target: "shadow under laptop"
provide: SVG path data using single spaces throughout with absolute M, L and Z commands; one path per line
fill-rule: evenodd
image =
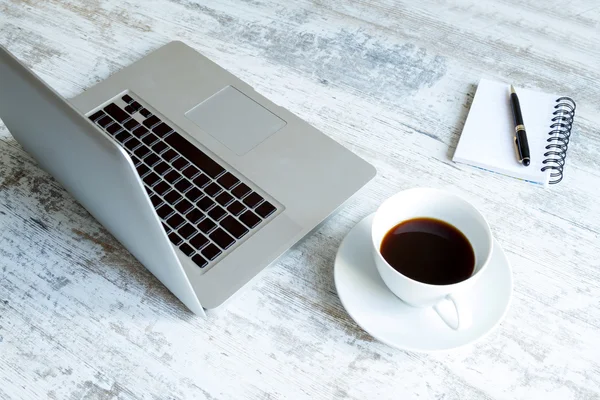
M 50 175 L 40 168 L 12 137 L 0 137 L 0 218 L 4 219 L 6 226 L 0 237 L 13 242 L 12 257 L 7 269 L 14 268 L 13 274 L 21 276 L 20 280 L 31 280 L 30 285 L 38 288 L 41 305 L 49 295 L 58 305 L 61 298 L 66 302 L 70 299 L 87 309 L 76 312 L 81 315 L 87 312 L 97 314 L 108 314 L 119 309 L 128 308 L 127 314 L 135 318 L 156 318 L 163 315 L 184 320 L 196 318 L 164 285 L 148 271 Z M 64 306 L 74 307 L 72 302 Z
M 266 315 L 256 318 L 265 318 L 264 323 L 279 326 L 277 336 L 280 340 L 289 340 L 289 346 L 297 347 L 300 342 L 310 342 L 309 337 L 293 332 L 282 335 L 289 325 L 285 322 L 290 319 L 299 319 L 301 324 L 307 324 L 306 331 L 317 333 L 320 338 L 344 335 L 348 344 L 353 345 L 357 343 L 378 343 L 372 336 L 357 325 L 348 314 L 341 303 L 335 287 L 333 268 L 338 248 L 347 234 L 363 216 L 347 216 L 347 210 L 358 206 L 359 199 L 355 198 L 348 203 L 345 208 L 321 224 L 299 242 L 272 267 L 270 272 L 262 275 L 261 280 L 255 284 L 255 290 L 260 293 L 259 307 Z

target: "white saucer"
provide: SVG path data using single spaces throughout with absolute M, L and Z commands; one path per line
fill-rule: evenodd
M 426 352 L 451 349 L 470 344 L 483 337 L 494 329 L 503 319 L 511 302 L 513 284 L 511 267 L 499 243 L 495 240 L 490 264 L 468 295 L 472 298 L 473 325 L 462 331 L 454 331 L 446 325 L 432 308 L 414 308 L 404 303 L 391 292 L 380 278 L 372 257 L 370 230 L 374 214 L 361 221 L 351 230 L 341 244 L 336 257 L 334 275 L 337 292 L 344 307 L 357 324 L 375 338 L 391 346 L 405 350 Z

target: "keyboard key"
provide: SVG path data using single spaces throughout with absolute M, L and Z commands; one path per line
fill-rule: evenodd
M 163 181 L 162 181 L 157 184 L 157 185 L 153 187 L 153 189 L 157 194 L 162 195 L 167 192 L 170 188 L 170 185 Z
M 166 174 L 164 178 L 168 181 L 168 182 L 173 183 L 180 179 L 182 176 L 177 171 L 173 170 L 172 170 Z
M 185 193 L 185 197 L 189 199 L 191 202 L 195 202 L 197 200 L 203 195 L 201 191 L 198 189 L 194 187 Z
M 181 157 L 180 157 L 173 161 L 172 163 L 173 167 L 181 171 L 185 167 L 189 164 L 188 161 Z
M 254 192 L 244 198 L 243 201 L 244 204 L 251 208 L 254 208 L 264 200 L 260 195 L 255 192 Z
M 176 229 L 180 226 L 185 222 L 183 218 L 178 214 L 175 214 L 172 216 L 166 221 L 169 226 L 174 229 Z
M 164 123 L 161 123 L 152 129 L 152 131 L 162 138 L 166 136 L 168 133 L 172 131 L 172 130 L 168 125 L 163 122 Z
M 183 175 L 190 179 L 191 179 L 200 172 L 197 168 L 192 165 L 190 165 L 184 170 L 183 171 Z
M 231 192 L 236 198 L 241 199 L 248 194 L 251 190 L 246 184 L 242 183 L 239 184 L 239 185 L 234 188 Z
M 154 115 L 152 115 L 143 122 L 143 125 L 147 127 L 147 128 L 151 128 L 161 122 L 161 120 L 157 117 Z
M 137 157 L 134 155 L 130 155 L 131 158 L 134 165 L 135 166 L 137 167 L 140 163 L 141 165 L 141 160 Z
M 168 148 L 168 147 L 164 142 L 160 141 L 159 141 L 152 146 L 152 150 L 157 154 L 159 154 L 163 152 L 164 150 Z
M 194 178 L 193 182 L 196 186 L 200 188 L 204 188 L 210 181 L 210 179 L 207 175 L 201 174 L 203 175 L 198 176 L 195 178 Z
M 221 176 L 217 181 L 223 187 L 228 190 L 230 189 L 240 182 L 235 176 L 228 172 L 227 172 Z
M 135 110 L 131 105 L 127 105 L 124 110 L 128 113 L 131 114 L 132 114 L 136 111 Z
M 151 153 L 150 149 L 147 147 L 143 145 L 139 147 L 134 151 L 134 154 L 138 157 L 142 159 L 146 156 Z
M 135 100 L 132 97 L 126 94 L 126 95 L 123 96 L 122 99 L 124 102 L 128 103 L 128 104 L 133 102 Z
M 136 101 L 134 101 L 129 105 L 136 111 L 142 108 L 141 104 L 140 104 Z
M 171 215 L 174 211 L 168 204 L 164 204 L 156 210 L 159 217 L 163 219 L 165 219 Z
M 150 133 L 145 136 L 144 136 L 142 140 L 146 145 L 151 146 L 159 140 L 159 138 L 155 135 L 151 133 Z
M 209 197 L 207 196 L 205 196 L 196 203 L 201 210 L 206 211 L 215 206 L 215 202 Z
M 253 228 L 257 226 L 261 221 L 261 219 L 252 212 L 248 210 L 248 211 L 244 212 L 239 218 L 245 225 L 252 229 Z
M 192 187 L 192 185 L 188 180 L 184 178 L 175 184 L 175 188 L 181 192 L 183 193 L 187 190 Z
M 199 222 L 204 216 L 204 214 L 200 211 L 198 209 L 194 208 L 186 214 L 186 218 L 192 223 L 195 224 Z
M 164 231 L 168 234 L 171 232 L 171 228 L 163 222 L 161 222 L 161 224 L 163 227 Z
M 143 160 L 147 165 L 152 166 L 161 161 L 159 157 L 156 155 L 152 153 L 145 156 Z
M 166 162 L 162 161 L 161 161 L 153 167 L 154 171 L 160 175 L 162 175 L 170 169 L 170 167 Z
M 178 151 L 195 165 L 211 177 L 215 178 L 225 171 L 224 168 L 214 161 L 186 139 L 179 134 L 175 132 L 165 139 L 167 143 L 174 147 Z
M 147 192 L 148 196 L 154 195 L 153 194 L 151 187 L 145 185 L 144 187 L 146 192 Z
M 174 204 L 183 197 L 177 192 L 178 191 L 172 190 L 164 196 L 164 199 L 170 204 Z
M 187 239 L 189 238 L 197 232 L 196 228 L 192 225 L 186 222 L 183 226 L 178 229 L 178 232 L 183 239 Z
M 208 215 L 212 218 L 217 221 L 221 220 L 222 218 L 226 216 L 226 211 L 222 208 L 219 206 L 215 206 L 215 207 L 211 209 L 208 213 Z
M 145 183 L 150 186 L 152 186 L 160 180 L 160 177 L 156 174 L 153 172 L 151 172 L 143 178 L 144 183 Z
M 165 161 L 169 162 L 171 161 L 179 155 L 174 151 L 175 150 L 169 149 L 162 154 L 161 155 Z
M 140 145 L 141 143 L 140 141 L 133 137 L 125 143 L 125 147 L 131 151 L 132 151 Z
M 220 223 L 221 226 L 236 239 L 239 239 L 249 232 L 247 228 L 234 218 L 230 216 L 225 217 Z
M 188 244 L 184 243 L 179 248 L 185 255 L 189 257 L 190 256 L 194 253 L 194 249 L 190 246 Z
M 204 189 L 205 193 L 212 197 L 214 197 L 219 194 L 223 190 L 217 183 L 213 182 Z
M 124 131 L 122 131 L 115 135 L 115 139 L 122 143 L 123 143 L 130 138 L 132 138 L 132 136 L 129 132 L 122 130 Z
M 95 122 L 99 125 L 104 128 L 105 128 L 112 123 L 113 123 L 113 120 L 109 117 L 102 113 L 104 116 L 97 121 Z
M 231 203 L 234 199 L 229 193 L 225 192 L 224 192 L 217 196 L 215 200 L 221 205 L 224 207 L 225 207 Z
M 199 254 L 197 254 L 192 257 L 192 260 L 198 267 L 203 268 L 207 266 L 208 265 L 208 261 L 207 261 Z
M 216 230 L 212 232 L 209 236 L 211 240 L 224 250 L 225 250 L 235 243 L 235 239 L 234 239 L 221 228 L 217 228 Z
M 216 259 L 221 252 L 218 247 L 211 243 L 205 247 L 201 252 L 201 253 L 204 257 L 210 261 Z
M 139 112 L 144 118 L 148 118 L 152 115 L 150 111 L 144 108 L 142 108 Z
M 108 114 L 119 123 L 123 123 L 125 121 L 130 118 L 128 114 L 123 111 L 120 107 L 113 103 L 112 103 L 104 107 L 104 111 Z
M 144 127 L 140 125 L 132 131 L 133 135 L 139 138 L 142 138 L 144 135 L 148 133 L 148 130 Z
M 183 242 L 183 239 L 178 235 L 174 232 L 173 232 L 168 235 L 168 236 L 170 240 L 173 244 L 177 246 Z
M 190 245 L 197 250 L 201 249 L 209 243 L 209 241 L 203 234 L 199 233 L 197 235 L 193 237 L 190 241 Z
M 147 174 L 150 170 L 150 168 L 143 164 L 140 164 L 136 169 L 138 173 L 139 176 L 142 177 Z
M 162 204 L 163 202 L 163 201 L 159 196 L 155 195 L 154 194 L 151 198 L 150 196 L 151 201 L 155 208 L 156 208 Z
M 197 225 L 199 229 L 203 232 L 207 234 L 209 233 L 216 228 L 216 224 L 211 220 L 208 218 L 206 218 L 203 220 Z
M 184 199 L 183 199 L 175 206 L 176 210 L 183 214 L 184 214 L 191 210 L 193 206 L 192 205 L 188 200 Z
M 89 119 L 93 121 L 95 121 L 99 119 L 104 116 L 105 116 L 105 113 L 101 110 L 100 110 L 95 113 L 89 116 Z
M 243 204 L 236 200 L 226 208 L 228 211 L 235 216 L 237 216 L 243 212 L 246 208 Z
M 106 131 L 113 136 L 118 133 L 122 131 L 122 127 L 117 123 L 113 123 L 106 128 Z
M 127 121 L 122 125 L 128 130 L 131 131 L 135 129 L 140 126 L 141 127 L 138 122 L 134 119 L 131 119 Z
M 265 201 L 255 209 L 255 212 L 259 215 L 264 219 L 271 215 L 272 213 L 276 211 L 276 207 L 267 201 Z

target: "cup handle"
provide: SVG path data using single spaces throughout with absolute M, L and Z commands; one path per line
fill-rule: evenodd
M 463 293 L 454 293 L 446 296 L 446 297 L 433 307 L 441 319 L 452 329 L 456 331 L 466 329 L 472 325 L 472 311 L 466 295 Z

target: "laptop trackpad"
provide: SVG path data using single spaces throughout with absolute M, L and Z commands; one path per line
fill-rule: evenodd
M 227 86 L 185 113 L 186 117 L 193 121 L 202 129 L 238 155 L 243 155 L 285 126 L 286 122 L 259 104 L 231 86 Z

